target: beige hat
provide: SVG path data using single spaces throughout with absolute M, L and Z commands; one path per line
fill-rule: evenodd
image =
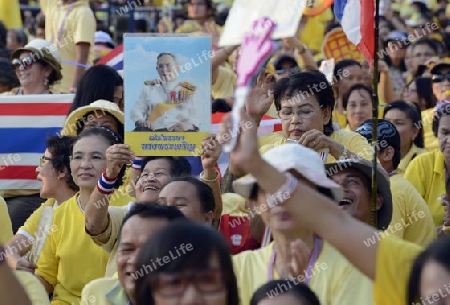
M 98 100 L 88 105 L 75 110 L 68 116 L 66 120 L 63 128 L 60 135 L 67 136 L 77 136 L 77 130 L 79 129 L 80 125 L 79 121 L 89 112 L 98 111 L 107 112 L 114 116 L 120 123 L 124 124 L 124 113 L 120 109 L 117 104 L 110 102 L 106 100 Z
M 34 39 L 22 48 L 17 49 L 13 52 L 11 57 L 12 59 L 19 58 L 20 54 L 24 51 L 29 51 L 36 55 L 36 60 L 46 61 L 44 62 L 48 63 L 53 69 L 55 74 L 55 80 L 57 81 L 62 79 L 62 75 L 61 71 L 62 69 L 61 62 L 62 58 L 60 53 L 56 46 L 45 40 L 41 39 Z
M 298 144 L 283 144 L 269 150 L 262 155 L 263 159 L 270 164 L 275 167 L 281 172 L 285 172 L 291 169 L 296 171 L 310 181 L 318 186 L 329 189 L 333 193 L 335 201 L 340 201 L 343 196 L 343 191 L 341 187 L 333 181 L 327 177 L 324 165 L 318 153 L 315 151 Z M 247 175 L 233 182 L 233 187 L 235 192 L 247 198 L 249 198 L 254 185 L 256 183 L 256 179 L 252 175 Z
M 392 219 L 393 206 L 392 205 L 392 195 L 390 187 L 390 182 L 388 173 L 379 165 L 377 167 L 377 180 L 378 192 L 382 195 L 383 199 L 383 203 L 382 207 L 378 210 L 377 215 L 377 229 L 381 230 L 385 230 L 389 225 Z M 371 182 L 372 172 L 372 163 L 364 159 L 360 158 L 356 159 L 341 160 L 337 162 L 325 164 L 327 171 L 328 175 L 332 176 L 342 170 L 349 168 L 353 168 L 363 173 Z

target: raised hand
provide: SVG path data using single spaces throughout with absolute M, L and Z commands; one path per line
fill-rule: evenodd
M 208 22 L 210 21 L 206 22 L 205 22 L 204 26 L 202 29 L 202 31 L 206 33 L 211 34 L 211 42 L 213 50 L 219 48 L 220 33 L 218 31 L 216 23 L 214 21 Z
M 273 77 L 272 75 L 265 76 L 264 73 L 260 73 L 256 80 L 255 84 L 249 92 L 246 101 L 246 110 L 249 115 L 258 123 L 264 115 L 270 108 L 273 102 L 273 93 L 270 91 L 271 81 Z
M 214 168 L 216 166 L 217 162 L 222 152 L 222 148 L 219 142 L 214 134 L 211 134 L 206 137 L 205 138 L 202 143 L 200 152 L 202 165 L 204 169 L 210 168 Z
M 106 151 L 107 166 L 106 171 L 106 176 L 112 178 L 117 177 L 120 171 L 125 164 L 131 164 L 134 158 L 134 153 L 130 150 L 130 146 L 126 144 L 116 144 L 109 147 Z

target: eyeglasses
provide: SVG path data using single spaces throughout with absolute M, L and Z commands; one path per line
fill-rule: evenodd
M 432 77 L 432 82 L 435 83 L 439 83 L 444 81 L 444 79 L 448 79 L 446 80 L 450 81 L 450 73 L 447 73 L 443 74 L 433 74 Z
M 157 64 L 157 68 L 160 69 L 172 69 L 174 66 L 175 65 L 169 64 Z
M 35 64 L 36 60 L 31 56 L 27 56 L 22 59 L 16 58 L 12 60 L 12 66 L 15 71 L 18 67 L 21 67 L 25 69 L 29 69 L 34 62 Z
M 283 74 L 287 72 L 294 73 L 299 71 L 299 68 L 295 66 L 291 66 L 293 67 L 278 69 L 277 68 L 276 73 L 279 75 Z
M 288 108 L 286 109 L 282 109 L 277 113 L 281 120 L 291 120 L 293 117 L 295 113 L 300 117 L 304 119 L 308 119 L 312 117 L 317 111 L 317 110 L 307 107 L 309 108 L 301 108 L 299 109 L 295 112 Z M 322 107 L 323 106 L 319 107 L 322 108 Z
M 207 294 L 214 294 L 224 289 L 224 283 L 221 270 L 217 269 L 208 269 L 201 271 L 197 271 L 189 273 L 160 273 L 150 280 L 151 289 L 162 296 L 168 298 L 173 298 L 182 296 L 189 285 L 193 284 L 198 291 Z
M 45 165 L 46 161 L 53 161 L 53 159 L 45 156 L 44 155 L 40 157 L 40 167 L 43 167 Z

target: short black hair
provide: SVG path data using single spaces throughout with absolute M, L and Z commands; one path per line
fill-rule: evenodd
M 335 100 L 333 91 L 331 85 L 328 81 L 323 73 L 317 70 L 307 70 L 299 73 L 292 74 L 287 77 L 280 80 L 275 84 L 274 93 L 274 103 L 277 111 L 281 111 L 281 100 L 286 98 L 289 99 L 296 93 L 297 93 L 303 96 L 305 95 L 310 96 L 310 94 L 316 98 L 322 110 L 329 107 L 331 115 L 328 123 L 324 125 L 324 135 L 329 136 L 333 133 L 332 118 L 332 112 L 335 106 Z M 319 90 L 312 89 L 317 87 L 317 86 L 321 86 Z
M 104 138 L 111 146 L 115 144 L 123 144 L 123 139 L 113 131 L 105 127 L 89 127 L 81 132 L 72 143 L 71 152 L 72 156 L 74 145 L 81 139 L 85 137 L 94 136 L 99 136 Z M 114 188 L 117 189 L 121 186 L 123 182 L 123 178 L 125 174 L 126 166 L 123 166 L 118 176 L 116 183 L 114 184 Z
M 164 156 L 147 156 L 149 157 L 145 157 L 142 161 L 141 170 L 145 170 L 144 169 L 148 162 L 155 160 L 161 159 L 165 159 L 166 160 L 170 163 L 171 167 L 171 177 L 183 177 L 192 175 L 192 168 L 189 162 L 186 158 L 182 157 Z
M 419 133 L 413 141 L 416 146 L 420 148 L 424 148 L 424 141 L 422 123 L 421 114 L 419 106 L 415 103 L 411 105 L 406 102 L 402 100 L 397 100 L 384 106 L 384 111 L 383 118 L 385 118 L 386 114 L 393 109 L 397 109 L 402 112 L 413 122 L 413 126 L 419 129 Z
M 421 285 L 421 280 L 422 274 L 424 267 L 428 262 L 433 261 L 441 266 L 446 272 L 450 272 L 450 257 L 448 254 L 448 250 L 450 247 L 450 236 L 446 235 L 444 238 L 438 239 L 434 242 L 424 251 L 416 257 L 412 266 L 408 284 L 408 304 L 416 304 L 416 302 L 420 302 L 419 300 L 421 293 L 420 289 Z
M 79 191 L 79 187 L 75 183 L 71 174 L 70 162 L 71 148 L 74 141 L 76 137 L 62 136 L 51 136 L 46 139 L 46 146 L 48 150 L 52 155 L 51 160 L 52 167 L 57 171 L 61 171 L 67 170 L 67 173 L 65 181 L 69 188 L 75 191 Z
M 447 116 L 450 115 L 450 104 L 445 104 L 442 106 L 438 106 L 437 109 L 436 109 L 433 117 L 432 128 L 434 134 L 437 138 L 439 126 L 440 121 L 443 116 Z
M 339 61 L 335 65 L 333 73 L 334 79 L 338 80 L 340 79 L 343 73 L 342 71 L 346 68 L 352 66 L 357 66 L 361 67 L 361 64 L 357 61 L 353 59 L 343 59 Z
M 142 218 L 148 219 L 155 218 L 160 218 L 167 219 L 169 222 L 180 219 L 185 219 L 184 214 L 180 210 L 175 207 L 171 206 L 162 206 L 155 202 L 140 202 L 133 205 L 122 221 L 118 236 L 118 243 L 120 243 L 122 229 L 125 223 L 132 217 L 136 215 Z
M 372 100 L 373 92 L 372 88 L 363 84 L 355 84 L 344 94 L 343 99 L 343 105 L 344 109 L 347 109 L 348 101 L 350 96 L 353 91 L 357 91 L 362 90 L 366 91 L 369 95 L 371 104 L 372 104 Z
M 420 37 L 413 45 L 413 51 L 417 46 L 422 45 L 427 45 L 436 53 L 434 54 L 438 54 L 439 50 L 439 42 L 434 39 L 433 39 L 426 37 Z
M 224 113 L 231 112 L 232 108 L 231 106 L 226 103 L 225 99 L 221 98 L 216 98 L 218 99 L 214 99 L 212 103 L 211 108 L 213 114 L 217 112 L 222 112 Z
M 191 176 L 186 176 L 184 177 L 177 177 L 172 179 L 168 184 L 172 182 L 187 182 L 193 185 L 196 189 L 196 195 L 199 200 L 201 207 L 203 213 L 207 213 L 211 211 L 214 212 L 216 207 L 213 191 L 209 185 Z
M 151 267 L 151 262 L 168 255 L 169 252 L 175 253 L 176 248 L 181 255 L 169 262 L 147 272 L 147 268 L 143 274 L 136 279 L 136 305 L 142 304 L 155 305 L 154 293 L 150 284 L 150 280 L 159 274 L 181 272 L 189 270 L 197 271 L 207 269 L 207 263 L 214 254 L 217 257 L 225 289 L 227 290 L 227 305 L 237 305 L 239 301 L 237 282 L 230 253 L 230 249 L 224 237 L 215 229 L 209 226 L 188 220 L 179 220 L 171 223 L 152 236 L 141 248 L 139 252 L 136 265 L 136 269 L 145 267 Z M 185 247 L 184 251 L 180 250 L 181 244 Z
M 271 292 L 276 291 L 281 291 L 280 295 L 284 294 L 291 295 L 297 299 L 301 304 L 308 305 L 320 305 L 320 302 L 316 294 L 305 284 L 301 282 L 296 282 L 290 279 L 282 279 L 278 280 L 272 280 L 263 285 L 257 289 L 254 293 L 250 302 L 250 305 L 257 305 L 263 300 L 270 297 Z
M 175 61 L 176 59 L 175 55 L 171 54 L 173 53 L 166 52 L 162 52 L 164 53 L 160 53 L 157 57 L 157 61 L 158 60 L 163 56 L 171 56 Z

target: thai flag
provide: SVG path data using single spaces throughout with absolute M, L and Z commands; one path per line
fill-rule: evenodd
M 105 56 L 99 60 L 96 64 L 102 64 L 107 65 L 112 67 L 116 70 L 123 70 L 123 44 L 119 45 L 119 46 L 112 50 Z
M 375 25 L 375 6 L 373 0 L 334 0 L 334 13 L 341 25 L 349 40 L 356 45 L 359 50 L 363 54 L 370 64 L 372 64 L 375 56 L 375 35 L 374 31 Z
M 36 180 L 36 168 L 39 164 L 40 157 L 44 154 L 46 148 L 45 143 L 48 136 L 57 135 L 63 126 L 74 96 L 73 94 L 51 95 L 31 95 L 9 96 L 0 97 L 0 137 L 1 141 L 0 150 L 0 189 L 40 189 L 41 182 Z

